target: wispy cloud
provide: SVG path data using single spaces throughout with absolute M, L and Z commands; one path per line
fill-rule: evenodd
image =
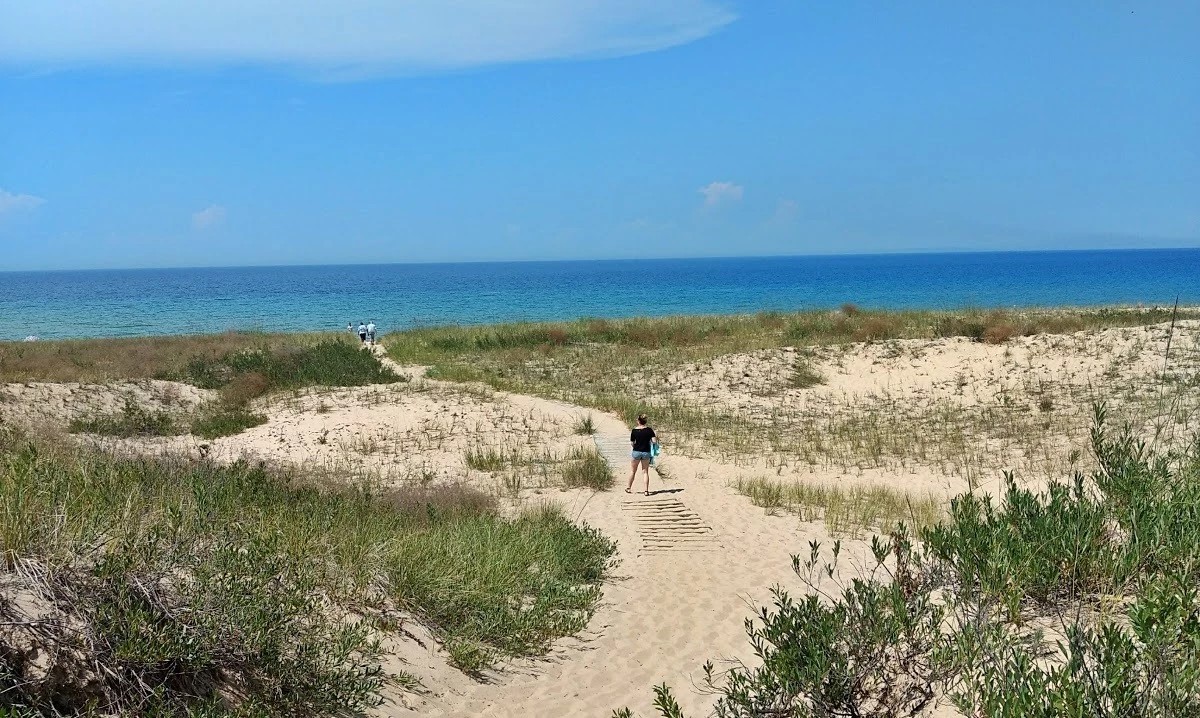
M 192 225 L 194 229 L 199 230 L 206 229 L 219 224 L 223 222 L 226 216 L 226 209 L 222 206 L 214 204 L 192 214 Z
M 744 188 L 732 182 L 726 182 L 714 181 L 697 191 L 704 196 L 704 206 L 711 208 L 725 204 L 738 202 L 742 199 Z
M 713 33 L 736 18 L 724 0 L 462 0 L 312 0 L 299 4 L 281 4 L 275 0 L 156 0 L 41 0 L 0 4 L 0 63 L 31 65 L 196 65 L 263 64 L 298 67 L 328 73 L 363 75 L 432 70 L 549 59 L 625 56 L 684 44 Z
M 0 215 L 12 212 L 27 210 L 32 210 L 45 203 L 44 199 L 39 197 L 27 194 L 14 194 L 0 188 Z

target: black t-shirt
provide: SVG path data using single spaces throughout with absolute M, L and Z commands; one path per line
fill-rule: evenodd
M 652 428 L 647 426 L 635 428 L 631 431 L 631 441 L 633 444 L 633 451 L 646 452 L 651 452 L 651 441 L 656 435 Z

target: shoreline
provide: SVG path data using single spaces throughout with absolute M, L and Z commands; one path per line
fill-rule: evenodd
M 416 324 L 391 331 L 381 331 L 379 337 L 451 330 L 485 330 L 493 328 L 557 328 L 596 322 L 627 323 L 631 322 L 664 323 L 697 320 L 749 320 L 763 316 L 796 317 L 838 313 L 850 306 L 860 313 L 878 316 L 926 315 L 932 317 L 981 316 L 992 314 L 1039 317 L 1058 315 L 1077 316 L 1097 315 L 1103 312 L 1140 313 L 1177 310 L 1180 316 L 1200 311 L 1200 303 L 1161 304 L 1129 303 L 1042 305 L 996 305 L 949 308 L 890 309 L 862 306 L 849 302 L 836 306 L 788 310 L 766 309 L 742 312 L 710 312 L 608 316 L 580 316 L 570 319 L 528 319 L 494 322 L 461 322 Z M 0 345 L 56 344 L 94 342 L 133 342 L 151 340 L 199 339 L 234 336 L 270 338 L 282 337 L 316 340 L 322 338 L 354 338 L 358 336 L 343 329 L 307 329 L 270 331 L 254 328 L 230 328 L 214 331 L 99 335 L 39 336 L 33 341 L 23 338 L 0 338 Z

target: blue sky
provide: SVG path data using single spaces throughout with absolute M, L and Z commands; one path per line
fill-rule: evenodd
M 273 0 L 160 0 L 41 0 L 37 3 L 0 3 L 0 269 L 19 269 L 804 254 L 911 251 L 1200 246 L 1200 2 L 895 3 L 687 0 L 410 0 L 310 0 L 284 18 Z

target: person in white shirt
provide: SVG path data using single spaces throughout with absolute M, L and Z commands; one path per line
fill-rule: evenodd
M 366 326 L 368 340 L 372 346 L 375 344 L 376 334 L 376 326 L 372 319 Z
M 358 328 L 358 333 L 360 340 L 364 345 L 366 343 L 367 331 L 366 325 L 360 321 Z

